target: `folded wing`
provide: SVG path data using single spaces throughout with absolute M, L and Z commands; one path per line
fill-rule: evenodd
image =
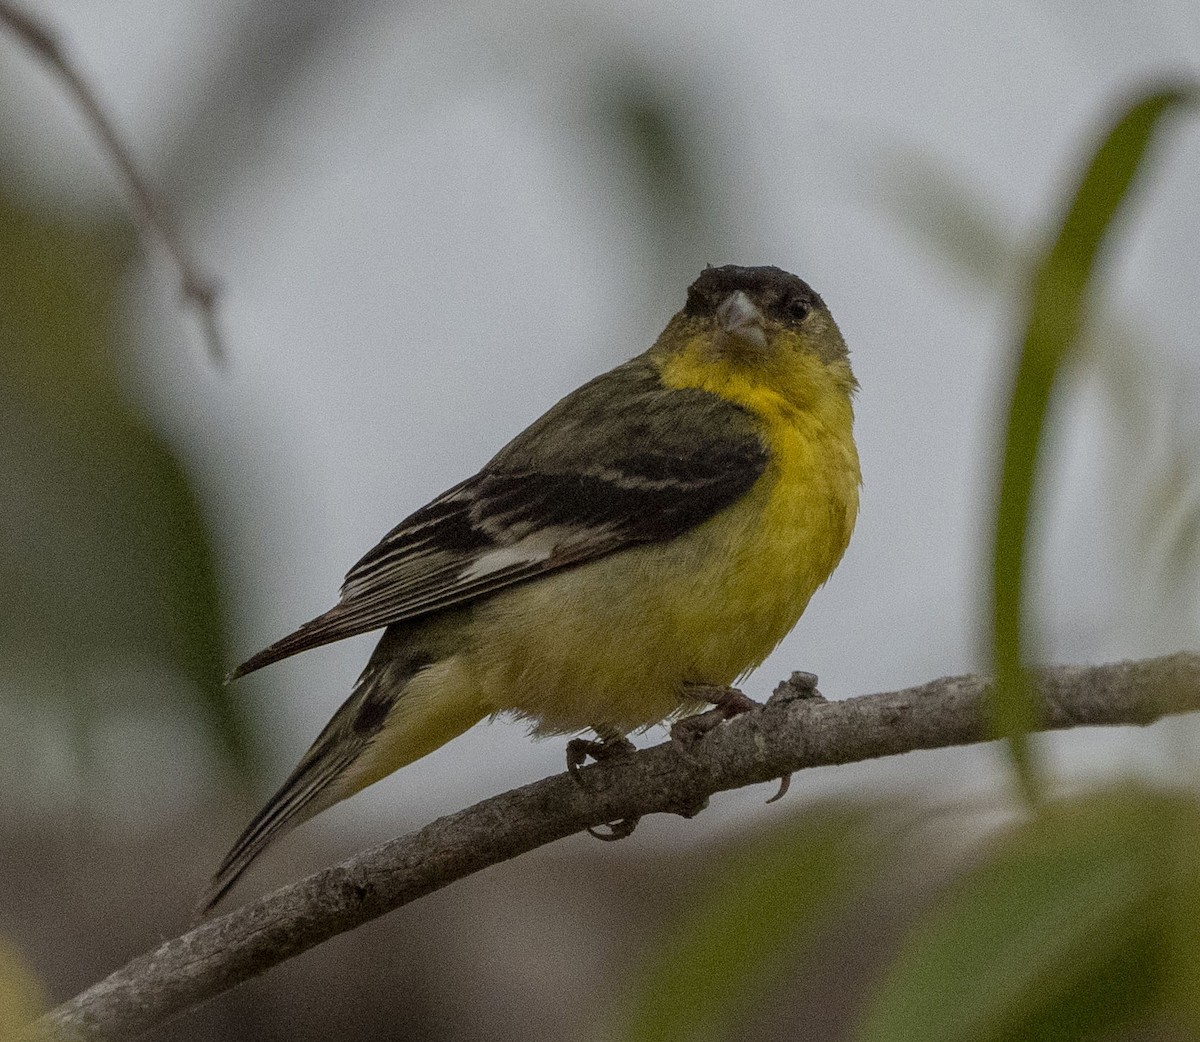
M 498 454 L 481 472 L 440 496 L 397 526 L 347 574 L 337 605 L 248 660 L 231 675 L 231 680 L 290 655 L 350 636 L 470 603 L 503 589 L 637 545 L 670 539 L 705 521 L 746 494 L 766 468 L 767 454 L 749 415 L 706 391 L 664 389 L 649 365 L 640 358 L 600 377 L 567 397 Z

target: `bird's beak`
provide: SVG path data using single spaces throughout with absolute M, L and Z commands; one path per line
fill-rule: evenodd
M 748 345 L 761 349 L 766 346 L 767 338 L 764 326 L 765 320 L 763 315 L 744 292 L 739 290 L 729 295 L 718 308 L 715 314 L 718 330 L 718 343 L 723 340 L 739 342 L 741 346 Z

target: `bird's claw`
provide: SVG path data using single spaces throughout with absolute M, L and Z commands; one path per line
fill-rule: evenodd
M 734 717 L 764 707 L 736 689 L 697 686 L 689 693 L 712 704 L 713 709 L 687 717 L 674 723 L 670 730 L 671 738 L 687 751 L 719 724 Z M 816 688 L 818 677 L 814 674 L 796 671 L 775 689 L 768 704 L 804 699 L 824 700 Z M 778 791 L 766 802 L 771 804 L 782 798 L 789 790 L 791 778 L 789 774 L 780 778 Z
M 568 772 L 576 783 L 582 785 L 586 784 L 580 770 L 584 765 L 589 757 L 598 763 L 628 755 L 637 749 L 624 735 L 615 734 L 601 737 L 597 739 L 573 738 L 568 742 L 566 750 L 566 764 Z
M 728 718 L 718 709 L 712 709 L 686 717 L 673 723 L 670 728 L 670 738 L 688 750 L 719 724 Z
M 826 701 L 817 689 L 818 677 L 813 672 L 795 671 L 788 678 L 777 685 L 769 699 L 767 705 L 774 706 L 802 700 L 821 702 Z M 788 774 L 779 779 L 779 789 L 766 802 L 770 804 L 782 799 L 789 789 L 792 775 Z
M 767 805 L 773 803 L 783 798 L 789 790 L 791 782 L 792 774 L 790 773 L 779 778 L 779 787 L 775 794 L 766 801 Z
M 568 742 L 566 754 L 567 770 L 578 785 L 585 786 L 586 781 L 581 769 L 589 757 L 598 762 L 630 755 L 636 748 L 628 738 L 618 733 L 597 732 L 600 737 L 596 739 L 574 738 Z M 588 827 L 587 832 L 595 838 L 607 842 L 617 841 L 626 838 L 633 833 L 640 820 L 638 816 L 609 822 L 604 826 L 608 831 L 601 831 L 596 827 Z
M 634 832 L 640 821 L 640 817 L 632 817 L 617 820 L 606 824 L 607 832 L 602 832 L 596 827 L 587 827 L 588 834 L 601 841 L 612 842 L 626 838 Z
M 735 688 L 720 688 L 696 685 L 688 693 L 701 700 L 710 702 L 714 708 L 685 718 L 674 723 L 670 730 L 671 738 L 688 749 L 721 723 L 744 713 L 759 709 L 763 706 Z

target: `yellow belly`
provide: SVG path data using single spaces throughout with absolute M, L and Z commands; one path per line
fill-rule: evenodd
M 760 663 L 797 621 L 815 590 L 828 578 L 848 544 L 858 505 L 858 464 L 849 428 L 837 432 L 815 417 L 791 414 L 768 434 L 773 462 L 746 498 L 684 536 L 667 543 L 634 549 L 513 589 L 482 604 L 471 613 L 472 644 L 462 650 L 464 673 L 475 679 L 480 699 L 494 712 L 512 711 L 531 720 L 537 733 L 568 733 L 599 725 L 627 732 L 659 722 L 688 706 L 686 684 L 730 684 Z

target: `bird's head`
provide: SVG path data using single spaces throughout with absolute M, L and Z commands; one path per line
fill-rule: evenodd
M 692 370 L 695 378 L 683 380 L 691 386 L 704 386 L 715 380 L 731 379 L 772 388 L 795 402 L 831 392 L 849 396 L 858 385 L 850 368 L 847 347 L 833 318 L 821 297 L 801 279 L 774 266 L 745 267 L 731 265 L 706 268 L 689 288 L 684 308 L 674 316 L 655 346 L 654 353 L 677 374 Z

